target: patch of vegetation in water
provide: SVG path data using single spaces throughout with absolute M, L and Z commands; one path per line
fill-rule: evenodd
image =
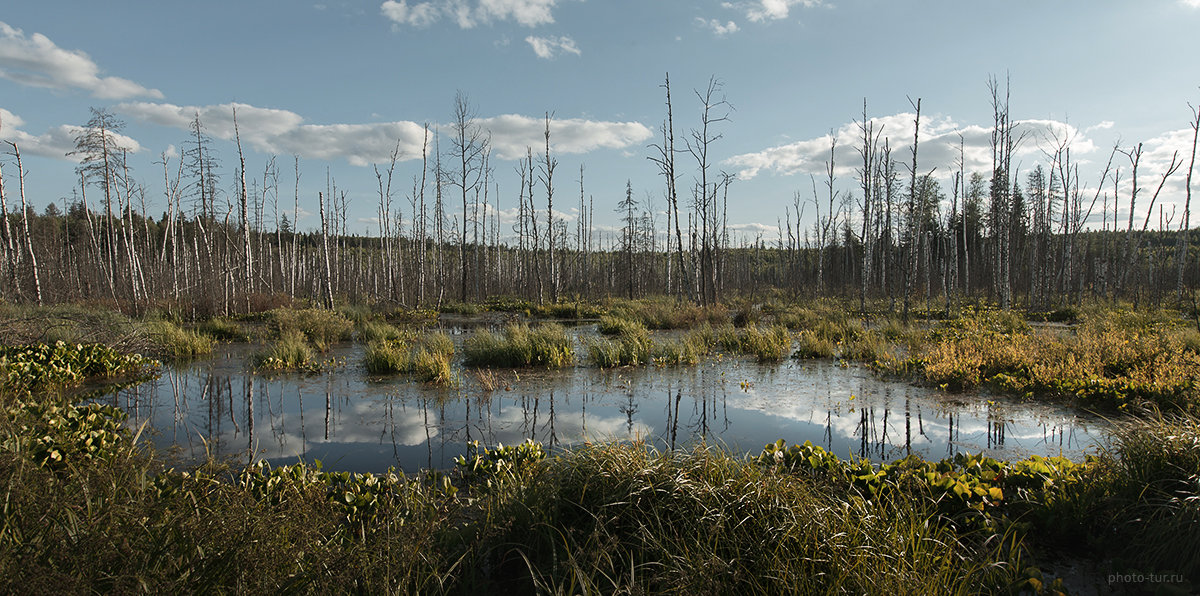
M 0 392 L 17 392 L 50 391 L 71 387 L 90 381 L 114 378 L 144 376 L 160 364 L 156 361 L 137 355 L 126 355 L 102 344 L 67 344 L 59 340 L 52 345 L 42 344 L 23 346 L 0 346 Z
M 747 458 L 710 448 L 661 452 L 641 443 L 581 445 L 551 454 L 534 442 L 488 448 L 475 443 L 450 471 L 413 475 L 325 472 L 318 463 L 274 467 L 214 461 L 175 470 L 139 447 L 119 410 L 100 405 L 38 404 L 24 388 L 0 392 L 0 480 L 7 488 L 0 524 L 0 591 L 230 591 L 505 592 L 900 593 L 931 585 L 944 592 L 1035 593 L 1056 586 L 1036 568 L 1043 546 L 1070 549 L 1079 556 L 1110 553 L 1113 567 L 1182 578 L 1173 585 L 1185 592 L 1200 582 L 1195 545 L 1200 539 L 1200 422 L 1184 416 L 1128 421 L 1109 451 L 1081 462 L 1045 457 L 1008 463 L 969 454 L 934 463 L 913 457 L 885 464 L 842 459 L 811 445 L 769 444 L 758 457 Z
M 547 323 L 532 327 L 521 324 L 510 324 L 500 333 L 484 330 L 477 331 L 464 342 L 465 363 L 469 366 L 485 366 L 510 368 L 536 366 L 551 368 L 560 368 L 574 363 L 573 340 L 562 326 L 554 323 Z
M 308 342 L 305 334 L 297 329 L 290 329 L 282 333 L 280 337 L 266 348 L 255 352 L 252 356 L 252 364 L 255 369 L 261 371 L 296 371 L 317 372 L 322 368 L 317 360 L 314 351 Z
M 419 334 L 408 333 L 392 339 L 377 339 L 368 344 L 364 357 L 364 366 L 370 374 L 409 374 L 422 381 L 440 385 L 454 384 L 456 379 L 451 364 L 454 351 L 453 342 L 446 334 L 439 332 L 428 332 Z
M 929 384 L 955 390 L 984 386 L 1019 395 L 1061 397 L 1116 410 L 1148 404 L 1171 409 L 1200 410 L 1200 342 L 1181 320 L 1142 313 L 1113 311 L 1090 315 L 1070 333 L 1050 329 L 1033 329 L 1014 313 L 982 311 L 938 324 L 913 341 L 907 357 L 879 361 L 882 370 L 917 378 Z
M 281 339 L 295 332 L 301 333 L 312 347 L 324 353 L 333 343 L 350 339 L 355 324 L 341 313 L 325 309 L 307 308 L 305 309 L 276 309 L 268 312 L 266 318 L 273 332 L 273 336 Z
M 192 330 L 184 329 L 172 321 L 164 320 L 152 320 L 141 324 L 142 329 L 151 339 L 157 352 L 164 357 L 174 360 L 183 360 L 211 354 L 215 343 L 212 336 Z

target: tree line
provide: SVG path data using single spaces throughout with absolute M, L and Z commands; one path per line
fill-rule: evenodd
M 779 220 L 777 237 L 731 235 L 727 205 L 736 176 L 718 169 L 712 153 L 733 110 L 716 78 L 692 94 L 701 118 L 677 137 L 669 75 L 663 81 L 665 116 L 649 158 L 661 176 L 661 207 L 648 191 L 640 201 L 630 181 L 615 210 L 622 225 L 612 232 L 598 229 L 581 164 L 575 225 L 554 212 L 572 191 L 556 185 L 551 113 L 545 113 L 544 143 L 512 164 L 519 180 L 515 221 L 502 221 L 490 139 L 465 94 L 457 93 L 447 138 L 426 124 L 419 172 L 410 182 L 398 180 L 399 142 L 387 163 L 374 165 L 378 200 L 375 234 L 351 234 L 347 227 L 348 195 L 329 174 L 318 198 L 319 230 L 299 232 L 301 159 L 285 165 L 272 155 L 253 173 L 248 170 L 233 109 L 236 161 L 230 181 L 198 114 L 178 157 L 160 155 L 165 211 L 156 217 L 147 211 L 147 186 L 131 174 L 125 150 L 114 140 L 124 125 L 111 111 L 96 108 L 76 138 L 78 187 L 64 212 L 51 202 L 41 215 L 28 206 L 20 147 L 9 141 L 0 172 L 0 299 L 16 302 L 106 301 L 134 311 L 167 306 L 199 316 L 259 310 L 293 297 L 331 306 L 338 300 L 430 308 L 502 295 L 539 301 L 620 296 L 666 295 L 705 305 L 781 292 L 796 297 L 835 295 L 857 298 L 862 308 L 882 299 L 894 310 L 948 308 L 967 298 L 1047 310 L 1092 299 L 1194 300 L 1199 276 L 1196 241 L 1190 233 L 1191 184 L 1200 114 L 1192 108 L 1192 152 L 1174 155 L 1167 169 L 1146 180 L 1142 144 L 1113 148 L 1098 181 L 1083 181 L 1068 138 L 1055 138 L 1044 162 L 1020 173 L 1012 155 L 1030 139 L 1010 117 L 1008 84 L 989 79 L 992 113 L 990 171 L 967 172 L 964 142 L 947 188 L 920 165 L 921 99 L 913 101 L 912 136 L 892 139 L 874 126 L 864 99 L 851 192 L 837 181 L 837 134 L 832 134 L 822 176 L 810 176 L 811 192 L 797 191 Z M 1164 212 L 1160 194 L 1173 176 L 1185 177 L 1182 214 Z

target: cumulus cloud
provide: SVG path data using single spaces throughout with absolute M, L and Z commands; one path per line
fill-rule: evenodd
M 295 153 L 307 158 L 329 160 L 342 158 L 352 165 L 362 166 L 389 160 L 398 143 L 401 159 L 419 159 L 424 141 L 424 125 L 409 121 L 401 121 L 358 124 L 307 124 L 302 116 L 287 110 L 264 108 L 238 103 L 202 106 L 182 106 L 164 103 L 134 102 L 119 104 L 114 110 L 140 120 L 187 131 L 197 114 L 207 133 L 219 139 L 230 140 L 234 139 L 233 110 L 235 106 L 242 141 L 258 151 L 281 154 Z M 638 122 L 609 122 L 578 119 L 552 120 L 552 144 L 555 151 L 564 154 L 583 153 L 602 148 L 620 149 L 643 142 L 653 134 L 648 128 Z M 514 159 L 524 155 L 526 147 L 537 147 L 544 144 L 544 119 L 519 115 L 504 115 L 476 120 L 479 125 L 490 132 L 493 147 L 499 159 Z M 439 128 L 450 130 L 448 125 Z
M 858 122 L 848 122 L 829 134 L 731 157 L 724 162 L 739 169 L 738 176 L 745 181 L 766 172 L 784 176 L 798 174 L 823 174 L 830 155 L 831 140 L 836 137 L 835 176 L 854 176 L 862 160 L 857 151 L 862 139 Z M 991 166 L 991 126 L 963 125 L 946 116 L 922 117 L 918 158 L 920 174 L 935 169 L 935 175 L 946 175 L 956 170 L 962 144 L 961 158 L 967 171 L 989 170 Z M 1014 124 L 1014 136 L 1024 136 L 1023 142 L 1014 153 L 1015 157 L 1041 156 L 1060 140 L 1069 142 L 1074 155 L 1088 154 L 1096 149 L 1095 144 L 1072 125 L 1052 120 L 1024 120 Z M 913 113 L 900 113 L 871 119 L 874 130 L 889 139 L 893 158 L 900 163 L 910 163 Z
M 125 78 L 100 76 L 100 67 L 83 51 L 61 49 L 50 39 L 38 32 L 26 37 L 23 31 L 0 21 L 0 76 L 25 85 L 58 90 L 81 89 L 100 99 L 125 99 L 139 96 L 161 98 L 163 93 L 155 89 L 149 89 Z
M 551 140 L 553 151 L 562 154 L 579 154 L 602 148 L 619 149 L 642 143 L 653 135 L 650 129 L 638 122 L 615 122 L 577 119 L 552 119 L 551 124 Z M 478 120 L 479 124 L 490 132 L 492 147 L 500 159 L 516 159 L 525 155 L 527 147 L 544 146 L 545 119 L 508 114 Z
M 738 25 L 733 21 L 728 21 L 723 24 L 719 20 L 715 19 L 706 20 L 700 17 L 696 17 L 696 21 L 699 26 L 711 30 L 717 37 L 722 37 L 739 31 Z
M 546 59 L 551 59 L 556 55 L 563 52 L 581 55 L 581 52 L 576 45 L 573 39 L 565 36 L 559 37 L 545 37 L 529 36 L 524 39 L 533 49 L 539 58 Z
M 70 161 L 78 161 L 78 157 L 66 155 L 75 150 L 75 139 L 83 131 L 83 127 L 72 125 L 58 125 L 37 136 L 19 129 L 25 124 L 23 119 L 4 108 L 0 108 L 0 140 L 16 143 L 24 155 L 34 155 Z M 114 147 L 124 149 L 130 153 L 141 152 L 142 146 L 134 139 L 122 134 L 111 132 L 107 133 Z
M 234 139 L 233 108 L 237 109 L 238 126 L 243 141 L 261 152 L 283 154 L 293 153 L 309 158 L 330 160 L 343 157 L 352 165 L 360 166 L 388 160 L 399 141 L 402 157 L 419 158 L 424 138 L 423 125 L 407 121 L 364 124 L 341 124 L 325 125 L 305 124 L 302 116 L 287 110 L 264 108 L 238 103 L 203 106 L 181 106 L 163 103 L 134 102 L 116 105 L 117 111 L 147 122 L 187 130 L 197 114 L 207 133 L 217 138 L 229 140 Z
M 805 8 L 819 7 L 824 4 L 823 0 L 744 0 L 736 2 L 723 2 L 722 7 L 744 11 L 747 19 L 753 22 L 760 22 L 784 19 L 788 17 L 791 7 L 799 5 Z
M 410 3 L 406 0 L 387 0 L 380 5 L 381 14 L 396 26 L 426 27 L 444 18 L 452 20 L 461 28 L 468 29 L 477 25 L 510 20 L 528 28 L 554 23 L 552 10 L 559 0 L 429 0 Z

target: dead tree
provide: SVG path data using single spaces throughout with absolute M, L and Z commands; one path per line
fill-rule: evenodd
M 555 241 L 553 205 L 553 174 L 558 162 L 552 157 L 550 139 L 551 134 L 550 125 L 552 116 L 548 111 L 545 116 L 545 127 L 544 131 L 545 145 L 545 153 L 540 166 L 540 179 L 546 189 L 547 201 L 547 253 L 551 300 L 552 303 L 557 303 L 558 299 L 559 286 L 558 273 L 555 256 Z
M 1191 125 L 1193 129 L 1193 139 L 1185 185 L 1185 205 L 1178 235 L 1176 288 L 1176 300 L 1182 302 L 1183 296 L 1184 273 L 1188 259 L 1191 193 L 1192 177 L 1195 165 L 1198 135 L 1200 131 L 1200 110 L 1189 105 L 1192 110 L 1193 118 Z
M 666 182 L 666 195 L 670 218 L 674 223 L 678 294 L 681 298 L 685 287 L 690 301 L 696 300 L 691 291 L 694 284 L 688 277 L 685 263 L 678 203 L 677 180 L 675 165 L 675 154 L 672 106 L 670 95 L 669 73 L 666 74 L 664 85 L 666 96 L 667 117 L 661 128 L 663 137 L 662 144 L 652 145 L 659 155 L 648 158 L 657 165 Z M 668 237 L 671 231 L 668 223 Z

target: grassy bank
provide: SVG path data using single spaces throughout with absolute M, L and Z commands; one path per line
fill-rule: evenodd
M 913 593 L 1038 593 L 1055 585 L 1036 566 L 1046 549 L 1065 549 L 1109 572 L 1168 575 L 1181 594 L 1200 583 L 1198 562 L 1200 425 L 1194 417 L 1130 422 L 1111 452 L 1082 463 L 1043 458 L 1005 464 L 976 456 L 930 463 L 911 458 L 883 466 L 839 459 L 812 446 L 769 445 L 757 458 L 742 458 L 716 450 L 660 452 L 641 444 L 585 445 L 549 458 L 537 444 L 474 450 L 451 471 L 418 475 L 331 473 L 314 466 L 246 467 L 213 461 L 187 470 L 171 469 L 137 444 L 117 410 L 105 406 L 35 405 L 9 391 L 0 425 L 0 478 L 5 488 L 0 525 L 0 591 L 29 593 L 107 591 L 458 593 Z

